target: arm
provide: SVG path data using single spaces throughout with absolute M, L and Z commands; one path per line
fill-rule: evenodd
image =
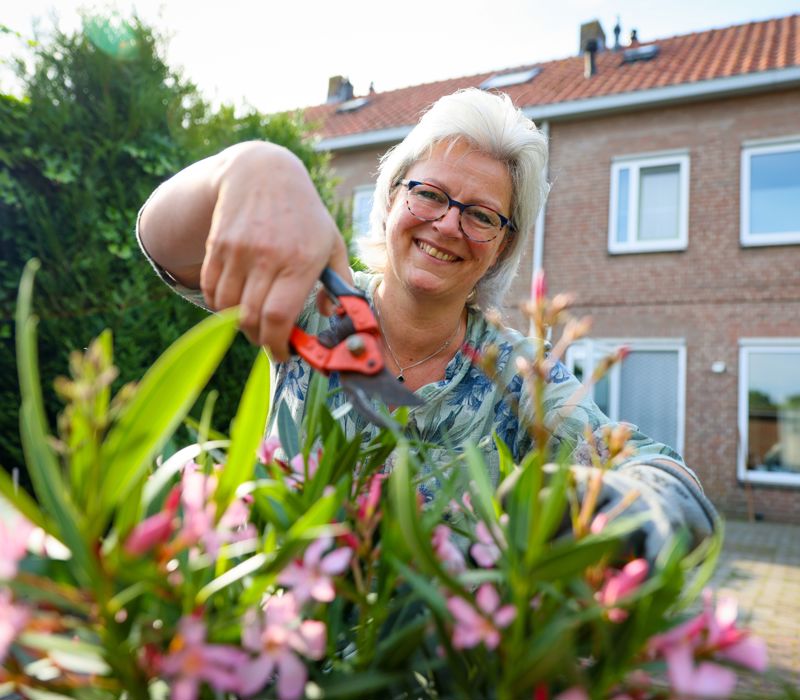
M 241 304 L 242 310 L 241 327 L 253 343 L 269 346 L 278 361 L 288 358 L 288 335 L 323 267 L 327 265 L 350 280 L 346 246 L 300 160 L 285 148 L 263 142 L 246 142 L 190 166 L 160 186 L 142 209 L 139 225 L 140 240 L 150 256 L 184 286 L 201 289 L 210 309 L 222 309 Z

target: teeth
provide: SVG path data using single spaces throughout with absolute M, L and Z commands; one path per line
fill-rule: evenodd
M 435 258 L 443 261 L 452 262 L 457 260 L 457 257 L 446 253 L 421 241 L 417 241 L 417 244 L 420 249 L 427 254 Z

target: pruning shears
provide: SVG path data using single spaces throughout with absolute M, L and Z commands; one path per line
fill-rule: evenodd
M 327 376 L 334 371 L 339 373 L 341 386 L 358 412 L 372 423 L 382 427 L 388 427 L 389 421 L 375 410 L 371 403 L 371 398 L 377 398 L 389 405 L 420 405 L 422 400 L 402 385 L 388 370 L 379 344 L 380 330 L 365 293 L 348 285 L 331 268 L 325 267 L 320 276 L 320 280 L 327 294 L 336 304 L 335 319 L 329 330 L 322 331 L 318 336 L 310 335 L 296 325 L 290 333 L 290 345 L 311 367 Z

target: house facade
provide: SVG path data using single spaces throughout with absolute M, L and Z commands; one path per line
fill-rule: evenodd
M 440 96 L 464 87 L 504 90 L 547 134 L 550 144 L 549 178 L 553 188 L 503 310 L 512 325 L 525 326 L 516 304 L 528 295 L 534 270 L 544 268 L 551 293 L 571 291 L 576 297 L 576 314 L 593 316 L 592 337 L 572 348 L 566 360 L 576 374 L 585 376 L 605 353 L 625 343 L 631 355 L 594 388 L 594 399 L 612 418 L 636 423 L 646 432 L 677 448 L 699 475 L 711 499 L 726 514 L 800 523 L 800 15 L 608 49 L 599 24 L 584 25 L 581 38 L 582 54 L 561 60 L 355 98 L 340 86 L 330 103 L 307 110 L 307 117 L 321 124 L 319 148 L 331 151 L 342 197 L 352 203 L 354 228 L 365 229 L 378 157 L 407 133 L 424 108 Z

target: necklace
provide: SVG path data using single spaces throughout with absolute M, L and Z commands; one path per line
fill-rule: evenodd
M 399 370 L 396 379 L 401 383 L 405 382 L 404 372 L 421 365 L 436 357 L 450 345 L 458 333 L 461 323 L 461 317 L 459 316 L 458 322 L 451 336 L 446 339 L 445 342 L 430 354 L 423 358 L 403 367 L 400 363 L 388 340 L 383 328 L 381 314 L 376 300 L 373 302 L 380 331 L 385 344 L 392 358 Z

